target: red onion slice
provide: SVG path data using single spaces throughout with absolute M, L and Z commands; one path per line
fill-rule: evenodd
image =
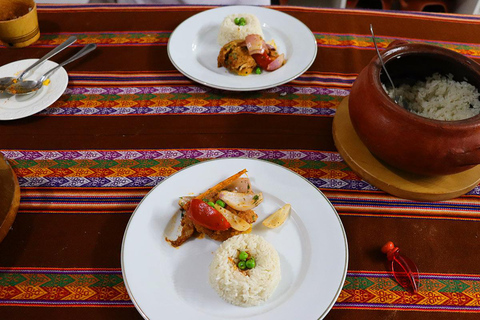
M 239 178 L 237 179 L 224 190 L 235 192 L 246 193 L 253 193 L 252 189 L 251 191 L 250 181 L 248 177 L 244 177 L 246 178 Z
M 266 46 L 268 50 L 276 50 L 276 49 L 273 45 L 266 43 Z
M 263 54 L 263 51 L 264 53 L 266 47 L 264 42 L 261 36 L 256 34 L 249 34 L 245 39 L 246 45 L 250 55 L 257 54 Z
M 281 67 L 283 65 L 284 59 L 284 54 L 280 54 L 276 59 L 269 64 L 268 65 L 266 70 L 268 71 L 272 71 L 277 69 Z

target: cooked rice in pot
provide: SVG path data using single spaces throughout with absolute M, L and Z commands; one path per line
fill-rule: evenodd
M 264 40 L 264 37 L 259 19 L 253 14 L 241 13 L 243 14 L 233 14 L 226 16 L 221 25 L 217 40 L 218 44 L 223 47 L 226 44 L 234 40 L 246 39 L 244 38 L 250 34 L 259 34 Z M 234 21 L 236 17 L 237 18 L 241 18 L 241 17 L 245 18 L 246 22 L 245 26 L 236 25 Z
M 230 238 L 222 243 L 215 253 L 213 261 L 210 265 L 209 280 L 210 284 L 221 297 L 228 302 L 235 305 L 245 307 L 258 305 L 266 301 L 273 293 L 279 284 L 281 277 L 280 262 L 278 254 L 274 247 L 262 237 L 254 234 L 241 234 Z M 238 256 L 241 251 L 245 251 L 255 258 L 256 266 L 252 269 L 240 270 L 237 266 Z
M 427 118 L 439 120 L 445 120 L 450 121 L 470 118 L 480 113 L 480 108 L 479 93 L 477 88 L 465 81 L 459 82 L 453 80 L 453 75 L 443 76 L 436 72 L 433 76 L 427 77 L 426 81 L 419 81 L 413 86 L 406 84 L 399 86 L 395 91 L 391 88 L 386 90 L 389 96 L 393 99 L 400 96 L 402 100 L 398 103 L 413 113 Z

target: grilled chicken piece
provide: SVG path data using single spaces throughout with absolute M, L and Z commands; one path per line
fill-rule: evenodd
M 218 67 L 224 67 L 233 72 L 239 75 L 246 76 L 250 74 L 254 69 L 257 65 L 254 58 L 250 55 L 247 48 L 244 40 L 234 40 L 224 45 L 220 51 L 217 61 Z
M 181 223 L 181 227 L 182 227 L 180 236 L 175 240 L 170 240 L 167 238 L 164 239 L 169 242 L 174 247 L 178 247 L 180 246 L 196 233 L 195 225 L 194 224 L 192 220 L 190 219 L 185 215 L 182 218 Z

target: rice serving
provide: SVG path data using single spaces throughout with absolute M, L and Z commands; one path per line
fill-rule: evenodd
M 280 262 L 278 254 L 274 247 L 261 236 L 250 234 L 241 234 L 230 238 L 222 243 L 215 253 L 213 261 L 210 265 L 209 278 L 210 284 L 221 297 L 228 302 L 235 305 L 244 307 L 255 306 L 265 302 L 273 293 L 279 284 L 281 277 Z M 241 251 L 245 251 L 255 258 L 256 265 L 253 269 L 241 270 L 237 267 L 238 256 Z
M 420 81 L 412 86 L 405 84 L 398 87 L 395 91 L 391 88 L 386 90 L 388 94 L 392 99 L 396 96 L 400 96 L 403 101 L 399 101 L 399 104 L 414 113 L 427 118 L 439 120 L 445 120 L 450 121 L 470 118 L 480 113 L 480 108 L 479 93 L 477 88 L 465 81 L 459 82 L 453 80 L 453 75 L 443 76 L 436 72 L 433 76 L 427 77 L 426 81 Z
M 223 21 L 220 28 L 217 40 L 218 44 L 223 47 L 226 44 L 234 40 L 245 39 L 246 36 L 250 34 L 258 34 L 264 39 L 263 33 L 259 19 L 253 14 L 241 13 L 243 14 L 232 14 L 227 16 Z M 246 23 L 244 26 L 238 25 L 234 23 L 235 18 L 240 18 L 242 17 L 245 19 Z

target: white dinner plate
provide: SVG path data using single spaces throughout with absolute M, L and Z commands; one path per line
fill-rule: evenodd
M 129 295 L 137 309 L 145 319 L 251 319 L 322 319 L 332 307 L 341 291 L 346 276 L 348 260 L 347 238 L 339 216 L 327 198 L 313 185 L 301 176 L 279 165 L 260 160 L 238 158 L 206 161 L 183 169 L 162 182 L 150 191 L 137 207 L 128 224 L 123 238 L 121 258 L 123 277 Z M 207 238 L 201 239 L 191 239 L 178 248 L 173 248 L 165 239 L 165 234 L 170 228 L 170 220 L 178 209 L 179 196 L 198 194 L 245 168 L 254 190 L 263 192 L 264 200 L 255 210 L 260 217 L 253 227 L 252 233 L 261 235 L 275 247 L 280 257 L 282 280 L 272 296 L 264 305 L 246 308 L 232 305 L 221 299 L 208 283 L 208 269 L 214 253 L 221 243 Z M 260 221 L 288 202 L 292 207 L 291 215 L 283 225 L 276 229 L 266 229 Z
M 68 74 L 64 68 L 60 67 L 50 78 L 50 83 L 34 93 L 27 95 L 10 95 L 5 92 L 0 93 L 0 120 L 12 120 L 27 117 L 36 113 L 46 108 L 54 103 L 64 92 L 68 83 Z M 17 77 L 28 67 L 39 59 L 26 59 L 10 63 L 0 67 L 0 77 Z M 57 63 L 48 60 L 29 73 L 25 80 L 38 80 L 44 73 L 57 66 Z
M 311 66 L 315 59 L 317 51 L 316 39 L 309 28 L 296 18 L 282 12 L 267 8 L 251 6 L 227 6 L 204 11 L 193 16 L 181 23 L 173 32 L 170 37 L 167 48 L 169 57 L 174 66 L 187 77 L 195 81 L 210 87 L 235 91 L 247 91 L 265 89 L 286 83 L 296 78 L 305 72 Z M 228 14 L 241 13 L 254 14 L 260 21 L 266 42 L 273 39 L 277 45 L 278 53 L 285 53 L 286 64 L 273 72 L 263 71 L 260 75 L 252 74 L 248 76 L 240 76 L 232 73 L 223 67 L 217 68 L 217 57 L 221 48 L 217 42 L 217 38 L 222 21 Z

